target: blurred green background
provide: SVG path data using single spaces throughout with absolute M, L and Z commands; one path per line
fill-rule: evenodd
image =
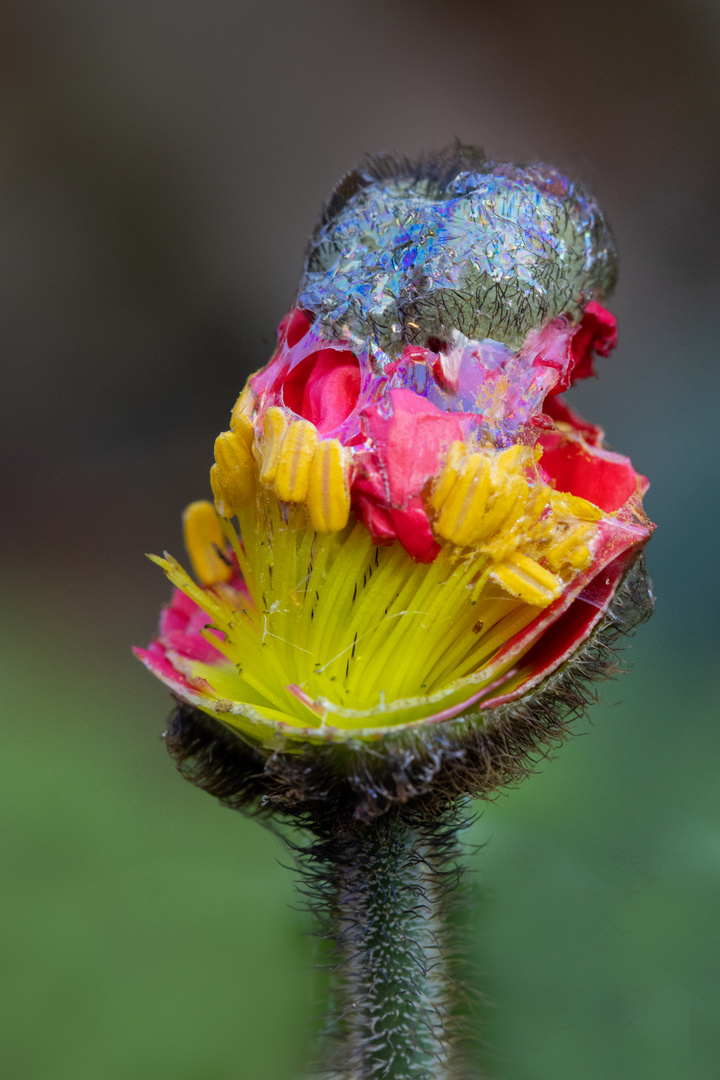
M 247 374 L 270 356 L 276 324 L 291 302 L 306 236 L 330 185 L 366 151 L 416 152 L 461 137 L 499 158 L 550 160 L 591 185 L 614 224 L 622 257 L 615 301 L 622 344 L 574 401 L 653 482 L 646 507 L 660 526 L 647 554 L 659 596 L 657 613 L 626 654 L 634 670 L 601 690 L 603 701 L 539 775 L 485 807 L 467 839 L 475 845 L 468 945 L 484 995 L 474 1020 L 477 1059 L 494 1080 L 709 1080 L 718 1076 L 720 992 L 718 734 L 718 388 L 720 8 L 707 0 L 493 3 L 469 0 L 253 2 L 246 0 L 5 0 L 0 21 L 0 289 L 4 350 L 0 446 L 3 473 L 0 809 L 0 1063 L 15 1080 L 299 1080 L 322 1002 L 306 918 L 298 911 L 280 843 L 262 828 L 222 809 L 176 776 L 159 738 L 170 700 L 128 653 L 151 636 L 167 585 L 142 552 L 180 549 L 180 512 L 187 501 L 207 495 L 212 445 Z

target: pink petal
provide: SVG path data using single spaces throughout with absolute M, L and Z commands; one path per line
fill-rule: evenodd
M 297 309 L 290 311 L 281 321 L 278 325 L 277 330 L 277 340 L 281 341 L 284 336 L 287 344 L 291 348 L 299 342 L 306 334 L 312 324 L 310 319 L 304 311 Z
M 618 454 L 585 444 L 557 433 L 541 435 L 540 442 L 543 447 L 541 466 L 559 491 L 582 497 L 606 512 L 618 511 L 641 486 L 644 478 L 637 474 L 628 458 Z
M 387 484 L 388 502 L 398 508 L 403 508 L 413 496 L 420 494 L 427 481 L 438 472 L 442 456 L 446 453 L 452 442 L 463 438 L 463 431 L 457 415 L 444 412 L 411 390 L 396 388 L 390 390 L 382 402 L 368 406 L 361 414 L 362 429 L 373 439 L 375 456 Z
M 297 414 L 315 425 L 320 433 L 324 434 L 334 430 L 350 415 L 357 405 L 361 384 L 360 366 L 358 358 L 349 351 L 330 348 L 325 348 L 310 354 L 292 369 L 285 379 L 282 388 L 283 402 Z

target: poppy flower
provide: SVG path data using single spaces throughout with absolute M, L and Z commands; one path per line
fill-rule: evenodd
M 266 755 L 321 746 L 392 750 L 472 735 L 477 741 L 528 710 L 580 656 L 618 619 L 613 612 L 653 528 L 641 508 L 647 482 L 626 457 L 605 448 L 601 429 L 578 417 L 559 394 L 594 371 L 595 358 L 608 356 L 616 341 L 615 319 L 602 304 L 615 276 L 613 239 L 593 198 L 546 166 L 519 168 L 461 155 L 450 169 L 442 157 L 413 165 L 384 158 L 345 179 L 326 207 L 309 247 L 296 303 L 278 329 L 277 348 L 266 367 L 251 377 L 233 409 L 230 428 L 217 438 L 211 475 L 214 503 L 193 504 L 186 513 L 186 542 L 195 578 L 170 557 L 156 559 L 177 589 L 153 645 L 137 654 L 191 713 L 203 713 Z M 634 615 L 622 616 L 630 623 L 648 612 L 646 592 Z
M 267 366 L 250 377 L 217 441 L 210 479 L 214 500 L 191 503 L 183 520 L 192 576 L 171 557 L 155 558 L 176 588 L 153 643 L 137 655 L 172 690 L 178 706 L 165 734 L 168 749 L 184 776 L 231 807 L 274 814 L 305 829 L 305 842 L 290 841 L 334 955 L 326 1029 L 338 1042 L 336 1058 L 322 1073 L 373 1078 L 461 1075 L 448 896 L 462 869 L 456 838 L 464 802 L 530 770 L 534 753 L 564 736 L 567 719 L 586 705 L 588 681 L 613 674 L 617 638 L 650 614 L 653 600 L 641 555 L 653 529 L 641 506 L 647 483 L 627 458 L 605 447 L 602 429 L 576 415 L 562 395 L 616 345 L 615 319 L 604 305 L 617 273 L 612 237 L 593 197 L 549 167 L 491 163 L 478 151 L 458 146 L 415 162 L 379 157 L 345 177 L 328 200 L 309 244 L 297 298 L 278 329 L 277 346 Z

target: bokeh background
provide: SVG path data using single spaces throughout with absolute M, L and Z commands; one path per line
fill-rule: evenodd
M 476 845 L 467 947 L 484 993 L 473 1022 L 478 1063 L 496 1080 L 703 1080 L 716 1077 L 720 1046 L 718 755 L 718 511 L 720 7 L 715 0 L 521 0 L 504 4 L 480 0 L 123 0 L 3 0 L 0 15 L 0 300 L 2 335 L 2 734 L 0 744 L 0 963 L 3 1073 L 18 1080 L 291 1080 L 301 1074 L 323 989 L 311 972 L 313 949 L 278 842 L 257 824 L 232 815 L 176 777 L 159 739 L 169 698 L 130 656 L 130 644 L 147 642 L 168 587 L 143 552 L 181 549 L 179 514 L 189 500 L 207 495 L 212 443 L 248 373 L 269 358 L 276 324 L 292 300 L 306 235 L 331 184 L 367 151 L 415 152 L 459 139 L 480 144 L 496 159 L 549 160 L 590 184 L 614 223 L 622 273 L 613 305 L 622 342 L 595 382 L 574 393 L 576 407 L 606 426 L 609 439 L 653 479 L 647 509 L 660 526 L 648 554 L 659 597 L 656 615 L 626 654 L 634 670 L 610 686 L 574 739 L 530 781 L 483 809 L 467 840 Z

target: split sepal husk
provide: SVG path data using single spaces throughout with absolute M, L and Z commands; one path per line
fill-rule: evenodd
M 180 700 L 165 734 L 167 748 L 184 778 L 236 809 L 295 815 L 301 808 L 311 814 L 314 806 L 331 807 L 338 817 L 369 821 L 382 815 L 391 807 L 421 800 L 442 810 L 447 801 L 466 795 L 485 795 L 530 773 L 536 756 L 542 756 L 566 737 L 570 721 L 583 712 L 594 696 L 593 683 L 614 676 L 621 666 L 616 651 L 623 637 L 652 614 L 654 599 L 642 552 L 634 557 L 598 626 L 571 657 L 540 684 L 520 698 L 492 710 L 478 710 L 453 721 L 389 733 L 371 744 L 363 739 L 323 744 L 298 742 L 291 750 L 270 750 L 226 727 L 222 722 Z

